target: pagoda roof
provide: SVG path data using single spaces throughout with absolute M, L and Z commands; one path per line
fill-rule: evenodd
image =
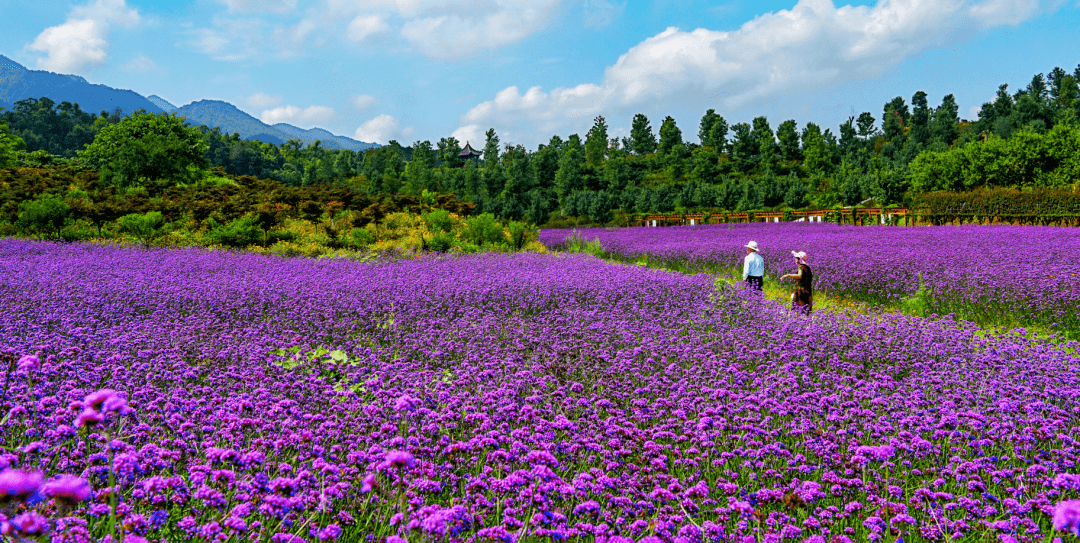
M 482 155 L 482 151 L 478 151 L 472 148 L 468 142 L 458 156 L 464 158 L 478 157 Z

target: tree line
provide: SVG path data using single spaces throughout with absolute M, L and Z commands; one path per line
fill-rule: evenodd
M 404 146 L 397 142 L 362 152 L 328 149 L 317 142 L 306 146 L 294 139 L 280 145 L 244 140 L 207 126 L 191 127 L 173 116 L 140 112 L 127 117 L 114 113 L 87 114 L 71 103 L 57 104 L 47 98 L 24 100 L 0 115 L 0 164 L 38 165 L 76 161 L 97 168 L 102 179 L 119 187 L 197 183 L 213 165 L 231 176 L 273 180 L 285 186 L 342 186 L 366 195 L 448 193 L 474 205 L 477 212 L 541 225 L 561 216 L 586 216 L 592 222 L 609 223 L 614 212 L 733 211 L 851 205 L 870 199 L 880 205 L 908 203 L 916 195 L 935 190 L 968 190 L 983 186 L 1063 186 L 1080 179 L 1080 86 L 1079 65 L 1071 74 L 1060 68 L 1034 76 L 1027 86 L 1013 92 L 1002 84 L 993 100 L 983 105 L 976 120 L 961 120 L 953 94 L 943 96 L 935 108 L 924 91 L 887 101 L 878 115 L 868 111 L 849 118 L 835 130 L 809 122 L 801 126 L 793 118 L 774 125 L 764 116 L 733 124 L 712 108 L 706 111 L 696 127 L 696 142 L 668 115 L 656 125 L 643 113 L 632 117 L 629 137 L 612 137 L 607 119 L 598 115 L 586 135 L 553 136 L 534 150 L 501 142 L 494 129 L 487 130 L 480 159 L 460 158 L 463 143 L 451 137 Z

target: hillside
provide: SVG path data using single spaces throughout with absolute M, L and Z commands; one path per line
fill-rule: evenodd
M 185 118 L 193 125 L 218 126 L 225 134 L 238 133 L 242 139 L 258 139 L 263 142 L 279 144 L 291 139 L 298 139 L 308 146 L 318 140 L 323 147 L 330 149 L 346 149 L 356 151 L 361 151 L 378 145 L 358 141 L 342 136 L 337 136 L 323 129 L 318 128 L 307 130 L 283 123 L 279 123 L 271 126 L 242 111 L 230 103 L 218 100 L 201 100 L 178 108 L 176 114 Z
M 11 110 L 17 101 L 47 97 L 57 103 L 66 102 L 77 103 L 83 111 L 94 114 L 104 111 L 111 113 L 118 107 L 125 115 L 140 109 L 155 113 L 162 112 L 179 114 L 192 124 L 220 128 L 224 134 L 239 133 L 244 140 L 256 139 L 266 143 L 280 145 L 291 139 L 298 139 L 308 146 L 317 140 L 327 149 L 344 149 L 360 151 L 379 146 L 372 143 L 361 142 L 344 136 L 337 136 L 322 128 L 304 129 L 283 123 L 270 126 L 244 112 L 227 102 L 216 100 L 200 100 L 179 108 L 157 95 L 143 96 L 133 91 L 89 83 L 83 77 L 29 69 L 8 57 L 0 55 L 0 108 Z
M 134 91 L 114 88 L 99 84 L 92 84 L 78 76 L 29 69 L 0 54 L 0 106 L 10 109 L 15 102 L 29 98 L 47 97 L 58 103 L 65 102 L 77 103 L 83 111 L 94 113 L 105 111 L 111 112 L 118 108 L 126 114 L 141 109 L 156 113 L 162 111 L 160 107 Z

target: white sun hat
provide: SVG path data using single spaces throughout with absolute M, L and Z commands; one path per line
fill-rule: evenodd
M 758 245 L 756 241 L 749 241 L 744 247 L 749 248 L 755 251 L 758 251 Z

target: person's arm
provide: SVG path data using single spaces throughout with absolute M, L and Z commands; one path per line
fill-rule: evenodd
M 743 264 L 743 269 L 742 280 L 745 281 L 749 274 L 750 259 L 748 254 L 744 259 Z
M 795 274 L 786 274 L 780 278 L 782 280 L 788 278 L 801 279 L 802 275 L 802 270 L 800 266 L 799 273 Z

